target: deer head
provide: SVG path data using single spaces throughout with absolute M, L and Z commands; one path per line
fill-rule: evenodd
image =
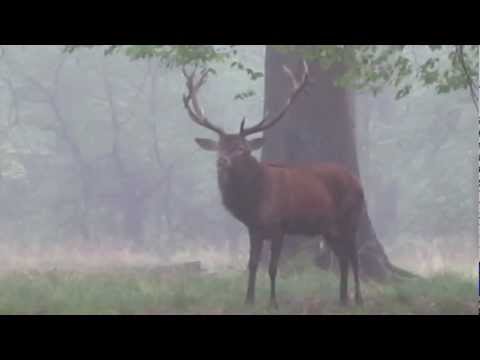
M 227 134 L 220 128 L 210 123 L 198 101 L 198 93 L 200 89 L 206 82 L 208 75 L 208 70 L 202 71 L 200 78 L 196 81 L 196 70 L 189 74 L 183 68 L 183 73 L 187 81 L 186 85 L 189 93 L 183 97 L 184 104 L 190 117 L 195 123 L 216 133 L 219 137 L 218 141 L 207 139 L 195 139 L 196 143 L 204 150 L 217 152 L 218 158 L 218 164 L 223 167 L 229 167 L 235 160 L 250 157 L 252 152 L 261 149 L 264 144 L 264 138 L 259 138 L 248 141 L 247 137 L 257 133 L 263 132 L 273 127 L 281 120 L 298 97 L 308 84 L 309 74 L 307 62 L 303 61 L 303 73 L 299 82 L 288 67 L 284 66 L 284 70 L 292 82 L 293 89 L 285 104 L 276 116 L 272 117 L 266 116 L 261 122 L 254 126 L 249 128 L 245 128 L 246 119 L 244 118 L 241 125 L 239 134 Z

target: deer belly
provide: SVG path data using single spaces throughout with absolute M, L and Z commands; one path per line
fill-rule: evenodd
M 290 235 L 311 236 L 323 235 L 328 232 L 333 222 L 333 214 L 335 210 L 333 202 L 325 189 L 321 188 L 316 188 L 312 190 L 310 187 L 306 186 L 302 188 L 296 188 L 296 191 L 290 192 L 289 197 L 284 214 L 284 219 L 285 229 Z
M 285 226 L 284 226 L 286 233 L 292 235 L 315 236 L 323 234 L 327 231 L 328 227 L 328 223 L 327 219 L 323 217 L 318 217 L 306 216 L 304 217 L 292 217 L 285 221 Z

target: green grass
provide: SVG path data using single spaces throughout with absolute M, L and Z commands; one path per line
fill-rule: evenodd
M 29 314 L 119 315 L 138 314 L 362 314 L 463 314 L 470 315 L 477 314 L 477 291 L 475 281 L 450 274 L 439 275 L 429 279 L 413 280 L 382 286 L 371 284 L 363 284 L 365 304 L 362 308 L 354 307 L 343 308 L 338 305 L 338 280 L 335 275 L 312 269 L 278 278 L 278 296 L 280 311 L 270 311 L 267 306 L 269 298 L 269 281 L 265 273 L 259 273 L 257 288 L 257 304 L 252 309 L 243 305 L 247 274 L 232 273 L 219 276 L 201 274 L 191 275 L 160 276 L 154 272 L 140 269 L 122 269 L 102 273 L 58 272 L 3 274 L 0 278 L 0 315 Z

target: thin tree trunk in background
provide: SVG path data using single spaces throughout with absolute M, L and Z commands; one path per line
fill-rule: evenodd
M 130 243 L 132 245 L 138 248 L 142 248 L 144 245 L 145 236 L 144 224 L 146 213 L 146 207 L 144 199 L 134 194 L 128 194 L 125 198 L 126 203 L 124 205 L 123 232 L 125 237 Z M 129 193 L 130 192 L 135 190 L 128 189 Z
M 311 77 L 315 83 L 306 95 L 302 96 L 279 124 L 265 134 L 266 142 L 262 156 L 262 161 L 275 161 L 291 164 L 327 162 L 334 162 L 344 165 L 356 175 L 360 175 L 356 148 L 354 122 L 352 114 L 353 104 L 349 93 L 345 89 L 334 87 L 334 81 L 342 69 L 337 67 L 325 72 L 319 64 L 312 63 L 310 67 Z M 288 80 L 282 69 L 283 64 L 297 70 L 300 58 L 296 55 L 280 53 L 268 45 L 266 55 L 266 74 L 265 113 L 273 113 L 283 105 L 291 89 Z M 394 271 L 384 250 L 377 237 L 367 212 L 362 218 L 358 236 L 360 262 L 363 276 L 377 280 L 385 280 Z M 288 237 L 285 244 L 284 260 L 296 253 L 300 247 L 306 246 L 314 253 L 318 247 L 318 241 Z

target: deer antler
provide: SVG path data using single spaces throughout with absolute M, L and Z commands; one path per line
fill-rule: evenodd
M 258 124 L 250 128 L 244 129 L 244 123 L 242 123 L 241 131 L 241 135 L 246 136 L 250 135 L 267 130 L 277 124 L 285 115 L 298 96 L 306 87 L 309 83 L 309 70 L 306 61 L 303 61 L 303 68 L 304 72 L 301 78 L 300 82 L 296 79 L 292 71 L 286 66 L 283 67 L 283 69 L 291 81 L 293 86 L 293 90 L 287 101 L 281 111 L 274 117 L 270 120 L 268 120 L 269 116 L 268 115 Z
M 224 134 L 223 130 L 215 126 L 210 123 L 205 115 L 203 110 L 199 104 L 198 97 L 197 95 L 199 90 L 206 82 L 208 75 L 208 70 L 203 70 L 200 77 L 198 81 L 195 80 L 196 73 L 196 69 L 189 75 L 184 67 L 182 71 L 187 81 L 186 85 L 188 90 L 188 94 L 183 96 L 183 101 L 186 108 L 192 120 L 199 125 L 215 132 L 220 135 Z

